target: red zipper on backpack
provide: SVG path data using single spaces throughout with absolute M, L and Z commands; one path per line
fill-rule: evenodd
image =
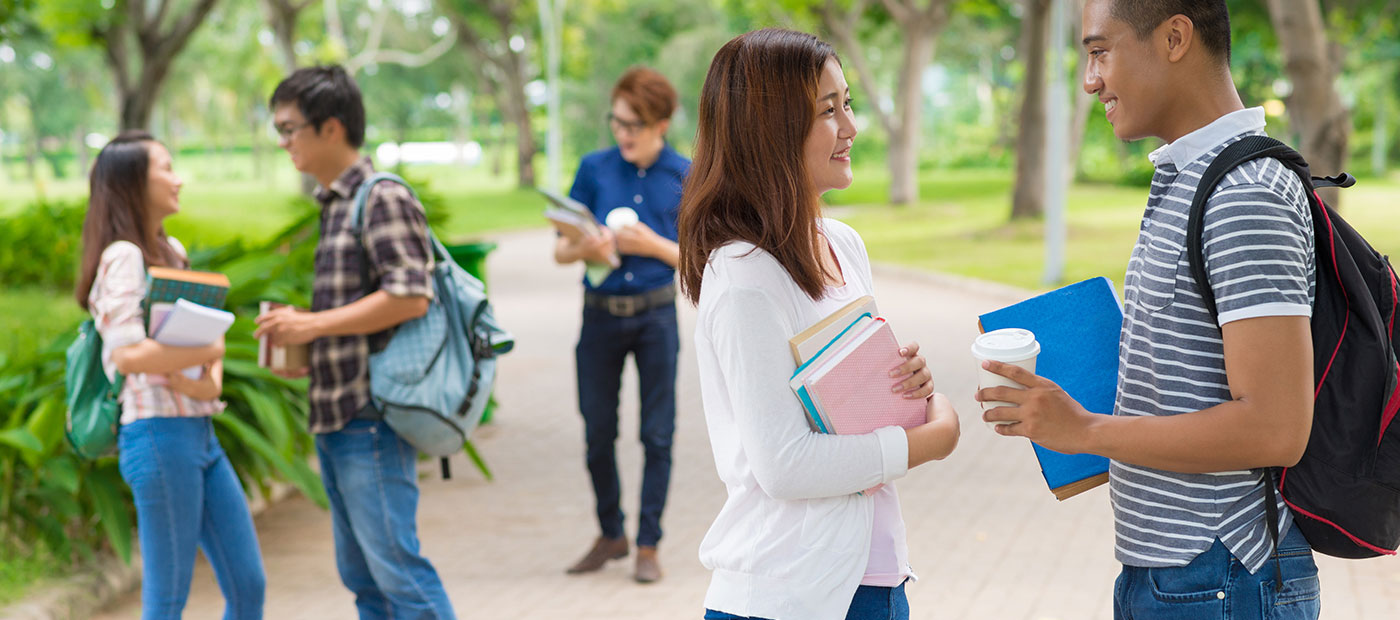
M 1347 311 L 1341 333 L 1337 340 L 1337 344 L 1322 375 L 1317 380 L 1314 398 L 1316 400 L 1337 357 L 1349 326 L 1350 310 L 1350 300 L 1345 288 L 1341 286 L 1347 305 Z M 1328 242 L 1331 259 L 1330 263 L 1333 267 L 1336 280 L 1340 285 L 1341 277 L 1336 258 L 1336 247 L 1335 230 L 1325 207 L 1321 207 L 1317 210 L 1322 214 L 1328 229 Z M 1314 191 L 1314 196 L 1318 205 L 1323 205 L 1320 197 Z

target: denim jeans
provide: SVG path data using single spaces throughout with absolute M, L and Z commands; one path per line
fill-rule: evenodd
M 257 538 L 243 490 L 214 433 L 212 421 L 207 417 L 141 419 L 122 427 L 118 439 L 120 473 L 133 492 L 143 569 L 142 592 L 142 619 L 179 619 L 187 600 L 197 549 L 202 549 L 212 568 L 226 602 L 225 620 L 261 619 L 265 592 L 265 576 Z
M 853 598 L 845 620 L 910 620 L 910 610 L 905 590 L 905 584 L 895 587 L 859 586 Z M 747 618 L 707 609 L 703 620 L 764 620 L 759 618 Z
M 615 456 L 621 376 L 627 354 L 632 354 L 638 371 L 640 388 L 640 437 L 645 457 L 640 506 L 641 513 L 636 543 L 642 546 L 656 546 L 662 535 L 660 520 L 667 496 L 672 458 L 672 441 L 675 423 L 675 392 L 679 343 L 675 305 L 666 305 L 645 311 L 633 317 L 617 317 L 601 309 L 585 307 L 580 338 L 576 351 L 579 404 L 585 423 L 587 462 L 595 494 L 597 515 L 603 535 L 610 538 L 622 538 L 624 517 L 620 504 L 620 485 Z
M 1181 567 L 1149 568 L 1124 566 L 1115 584 L 1114 605 L 1115 620 L 1172 620 L 1206 618 L 1229 620 L 1315 620 L 1320 614 L 1320 588 L 1311 548 L 1295 525 L 1280 540 L 1277 565 L 1273 557 L 1252 576 L 1219 540 L 1190 563 Z M 1283 586 L 1281 591 L 1276 588 L 1278 567 L 1282 568 Z
M 455 619 L 453 609 L 440 580 L 432 565 L 420 553 L 416 527 L 418 496 L 416 473 L 416 450 L 398 436 L 382 421 L 355 419 L 338 431 L 317 435 L 316 444 L 323 482 L 330 503 L 337 567 L 343 584 L 355 594 L 360 620 Z

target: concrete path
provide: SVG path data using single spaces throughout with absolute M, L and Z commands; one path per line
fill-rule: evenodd
M 681 304 L 682 347 L 673 479 L 660 555 L 667 575 L 660 583 L 643 586 L 632 582 L 630 557 L 589 576 L 567 577 L 562 570 L 588 547 L 597 531 L 583 453 L 582 422 L 576 410 L 573 351 L 580 319 L 579 269 L 555 266 L 550 258 L 551 235 L 539 230 L 502 236 L 487 268 L 497 315 L 518 337 L 518 347 L 503 361 L 496 394 L 501 405 L 494 424 L 481 430 L 477 443 L 498 479 L 484 483 L 463 457 L 454 460 L 455 479 L 441 481 L 432 462 L 423 465 L 420 531 L 425 553 L 438 567 L 461 619 L 699 619 L 709 574 L 697 561 L 696 548 L 725 497 L 715 473 L 702 411 L 691 336 L 694 310 Z M 1028 442 L 998 437 L 982 425 L 973 396 L 976 377 L 968 346 L 975 333 L 975 316 L 1018 300 L 1013 292 L 995 287 L 950 285 L 944 280 L 893 269 L 875 270 L 880 305 L 902 340 L 919 340 L 930 361 L 940 390 L 950 394 L 962 416 L 963 441 L 948 460 L 921 467 L 899 482 L 913 565 L 921 580 L 907 587 L 915 619 L 1062 620 L 1111 619 L 1111 585 L 1119 567 L 1112 557 L 1111 515 L 1105 486 L 1060 504 L 1046 489 Z M 266 617 L 275 620 L 354 618 L 353 600 L 335 574 L 329 515 L 300 497 L 276 505 L 256 520 L 268 576 Z M 1378 620 L 1400 618 L 1400 560 L 1343 561 L 1321 558 L 1324 618 L 1332 620 Z M 619 457 L 630 536 L 634 536 L 641 471 L 635 372 L 629 368 L 625 380 Z M 223 601 L 206 561 L 199 560 L 185 618 L 221 618 Z M 98 618 L 109 620 L 139 618 L 139 597 L 132 595 Z

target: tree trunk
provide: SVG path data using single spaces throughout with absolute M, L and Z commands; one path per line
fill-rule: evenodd
M 1051 0 L 1026 0 L 1021 36 L 1021 52 L 1025 67 L 1025 76 L 1022 86 L 1023 95 L 1019 117 L 1016 155 L 1017 163 L 1011 215 L 1012 220 L 1042 217 L 1044 212 L 1046 131 L 1046 58 L 1049 42 L 1049 19 Z
M 1288 99 L 1288 114 L 1300 138 L 1300 150 L 1315 175 L 1333 175 L 1341 171 L 1347 160 L 1347 145 L 1351 128 L 1349 114 L 1342 104 L 1334 85 L 1338 71 L 1329 54 L 1330 47 L 1318 0 L 1268 0 L 1268 7 L 1284 58 L 1284 68 L 1293 86 L 1292 93 Z M 1333 187 L 1319 192 L 1325 201 L 1339 207 L 1339 195 Z
M 79 178 L 86 178 L 89 168 L 89 156 L 85 140 L 87 130 L 85 126 L 79 125 L 75 130 L 74 134 L 75 162 Z
M 1391 90 L 1397 76 L 1395 70 L 1390 70 L 1383 73 L 1387 79 L 1380 80 L 1376 90 L 1374 122 L 1372 136 L 1373 140 L 1371 158 L 1372 173 L 1376 176 L 1382 178 L 1386 175 L 1388 166 L 1388 154 L 1390 143 L 1389 132 L 1389 109 L 1392 101 Z
M 516 128 L 517 164 L 517 184 L 519 188 L 531 188 L 535 186 L 536 180 L 533 159 L 537 151 L 537 147 L 533 134 L 528 108 L 522 102 L 512 110 L 513 122 Z
M 932 56 L 937 32 L 922 22 L 907 23 L 903 29 L 904 49 L 895 103 L 898 119 L 889 136 L 890 202 L 896 205 L 915 203 L 919 200 L 918 176 L 919 152 L 922 131 L 923 73 Z

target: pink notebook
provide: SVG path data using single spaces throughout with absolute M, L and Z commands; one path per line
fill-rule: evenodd
M 837 434 L 864 434 L 886 426 L 914 427 L 926 423 L 926 402 L 922 400 L 909 400 L 890 390 L 897 381 L 888 375 L 889 371 L 903 363 L 904 359 L 899 353 L 899 345 L 886 321 L 878 319 L 869 324 L 807 377 L 803 381 L 816 406 L 829 424 L 829 432 Z

